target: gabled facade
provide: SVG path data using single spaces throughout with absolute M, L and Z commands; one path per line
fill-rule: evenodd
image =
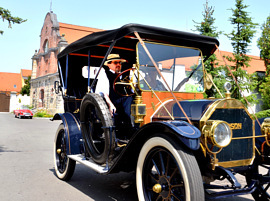
M 57 54 L 65 48 L 69 44 L 77 40 L 82 37 L 97 31 L 99 31 L 102 29 L 96 29 L 92 28 L 73 25 L 57 22 L 57 16 L 52 12 L 50 12 L 46 15 L 43 26 L 41 30 L 40 39 L 40 46 L 38 51 L 36 51 L 32 58 L 32 65 L 31 88 L 30 96 L 31 100 L 31 104 L 35 109 L 42 108 L 46 108 L 48 112 L 53 114 L 57 112 L 63 112 L 63 105 L 62 98 L 60 94 L 55 94 L 54 89 L 54 82 L 59 80 L 57 64 Z

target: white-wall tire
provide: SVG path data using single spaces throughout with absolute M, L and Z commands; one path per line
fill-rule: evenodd
M 157 135 L 146 141 L 141 150 L 138 159 L 136 173 L 136 182 L 139 201 L 145 201 L 160 200 L 164 200 L 178 200 L 171 197 L 181 196 L 181 200 L 190 201 L 201 201 L 205 199 L 202 178 L 198 165 L 195 158 L 192 153 L 184 150 L 171 139 L 165 135 Z M 153 180 L 155 184 L 159 184 L 162 188 L 161 192 L 157 193 L 151 190 Z M 173 174 L 171 173 L 172 169 L 177 172 Z M 181 182 L 185 185 L 181 187 L 179 186 Z M 159 169 L 158 163 L 163 164 L 163 169 L 161 164 Z M 156 166 L 150 165 L 155 163 Z M 178 187 L 174 186 L 179 183 Z M 160 157 L 160 161 L 158 161 L 158 157 Z
M 72 177 L 75 169 L 76 163 L 77 162 L 67 157 L 65 137 L 65 133 L 63 124 L 60 124 L 57 130 L 54 142 L 54 166 L 55 172 L 58 178 L 62 180 L 67 181 Z M 61 153 L 56 152 L 58 151 L 56 150 L 61 149 Z

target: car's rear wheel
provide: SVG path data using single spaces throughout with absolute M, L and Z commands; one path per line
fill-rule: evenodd
M 160 135 L 151 138 L 144 144 L 140 152 L 137 164 L 136 175 L 137 194 L 140 201 L 167 200 L 200 201 L 204 200 L 204 192 L 202 179 L 198 165 L 193 154 L 177 145 L 172 139 L 164 135 Z
M 58 178 L 62 180 L 67 181 L 72 177 L 75 169 L 76 163 L 77 162 L 73 160 L 69 158 L 68 158 L 67 154 L 66 143 L 66 138 L 63 124 L 60 124 L 56 133 L 56 135 L 54 145 L 54 164 L 55 172 Z
M 86 149 L 92 158 L 96 163 L 102 164 L 112 159 L 113 153 L 115 146 L 115 134 L 113 129 L 113 123 L 111 115 L 109 110 L 105 102 L 99 94 L 90 93 L 85 95 L 82 101 L 80 111 L 80 116 L 82 133 L 85 143 Z

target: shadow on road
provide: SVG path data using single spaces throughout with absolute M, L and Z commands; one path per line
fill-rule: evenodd
M 115 201 L 137 201 L 136 184 L 135 177 L 135 173 L 119 173 L 108 175 L 101 175 L 96 173 L 92 170 L 80 164 L 76 164 L 76 166 L 74 174 L 70 181 L 66 182 L 94 200 L 110 201 L 114 200 Z M 54 169 L 50 169 L 54 174 L 56 178 Z
M 6 146 L 1 146 L 0 144 L 0 153 L 3 152 L 20 152 L 22 151 L 18 151 L 10 150 L 6 148 L 4 147 Z
M 92 170 L 80 164 L 77 164 L 75 170 L 74 174 L 70 181 L 66 182 L 70 185 L 94 200 L 111 201 L 136 201 L 138 200 L 137 196 L 136 187 L 135 173 L 120 173 L 108 175 L 101 175 L 96 173 Z M 215 200 L 219 201 L 252 201 L 253 199 L 237 196 L 233 197 L 218 199 Z M 50 169 L 53 173 L 56 177 L 54 169 Z M 206 201 L 210 201 L 210 199 L 206 199 Z

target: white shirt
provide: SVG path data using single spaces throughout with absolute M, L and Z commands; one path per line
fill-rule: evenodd
M 109 96 L 109 81 L 106 74 L 104 69 L 102 68 L 99 74 L 97 80 L 98 78 L 97 83 L 95 93 L 97 93 L 101 92 L 105 94 L 108 94 Z

